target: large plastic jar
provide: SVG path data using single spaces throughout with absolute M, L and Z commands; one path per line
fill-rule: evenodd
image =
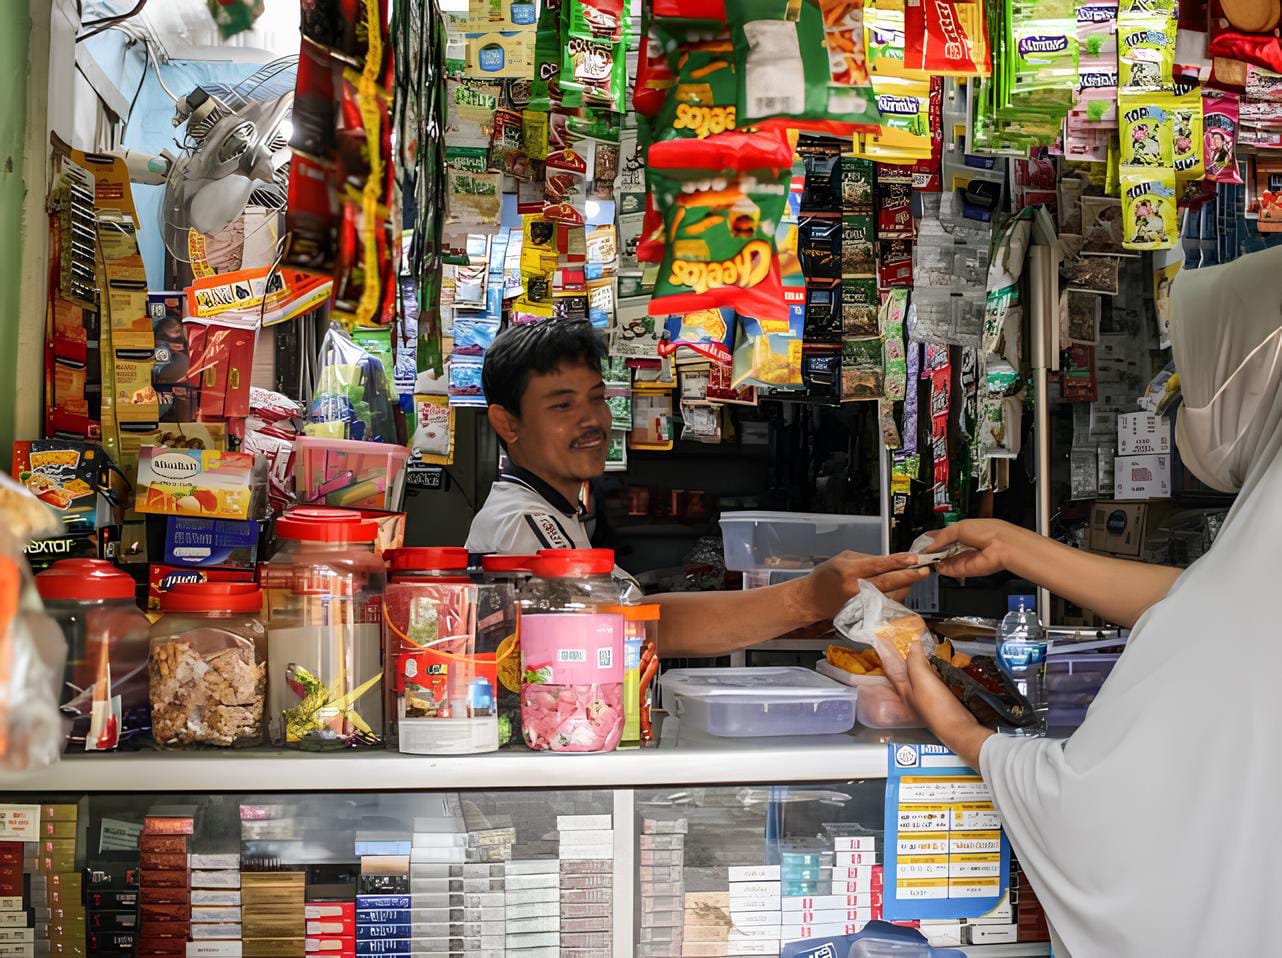
M 273 742 L 286 747 L 319 750 L 382 745 L 383 705 L 380 621 L 387 566 L 373 551 L 378 524 L 348 510 L 302 507 L 289 511 L 276 522 L 277 552 L 262 569 L 262 585 L 265 592 L 269 649 L 269 720 Z
M 410 548 L 397 550 L 390 558 L 391 575 L 383 607 L 385 682 L 387 703 L 386 724 L 388 741 L 404 753 L 438 755 L 495 751 L 500 745 L 497 694 L 497 649 L 505 634 L 485 627 L 482 617 L 488 608 L 515 620 L 515 593 L 509 585 L 474 582 L 468 573 L 469 555 L 461 548 Z
M 492 630 L 498 633 L 497 664 L 500 747 L 510 746 L 519 747 L 525 745 L 521 736 L 520 706 L 521 668 L 518 638 L 518 619 L 515 608 L 506 609 L 496 600 L 494 604 L 484 606 L 479 613 L 481 619 L 480 628 L 485 632 Z M 480 557 L 481 580 L 488 584 L 503 584 L 510 587 L 514 596 L 519 594 L 521 589 L 531 576 L 530 565 L 535 557 L 530 555 L 505 555 L 491 554 Z
M 179 584 L 162 597 L 162 615 L 150 632 L 150 691 L 154 741 L 160 748 L 241 747 L 263 744 L 267 691 L 266 631 L 261 619 L 262 595 L 257 584 L 212 582 Z
M 531 564 L 532 575 L 520 595 L 521 703 L 522 732 L 527 745 L 533 749 L 563 752 L 605 752 L 617 748 L 624 726 L 623 696 L 625 620 L 615 609 L 620 603 L 620 584 L 613 578 L 614 558 L 612 550 L 555 550 L 540 554 Z
M 661 609 L 657 604 L 621 605 L 614 610 L 623 615 L 625 622 L 624 652 L 625 672 L 623 702 L 625 720 L 621 746 L 627 748 L 641 746 L 643 738 L 641 721 L 642 705 L 642 684 L 643 670 L 642 662 L 645 646 L 648 638 L 657 644 L 657 635 L 649 635 L 650 629 L 657 630 Z
M 151 726 L 147 671 L 149 621 L 136 603 L 136 580 L 107 561 L 95 559 L 64 559 L 35 576 L 36 587 L 50 616 L 59 624 L 66 639 L 67 653 L 60 707 L 69 724 L 66 746 L 69 750 L 101 751 L 145 742 Z

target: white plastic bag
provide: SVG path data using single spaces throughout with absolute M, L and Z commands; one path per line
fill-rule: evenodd
M 860 580 L 858 593 L 843 606 L 834 619 L 836 630 L 849 641 L 869 645 L 876 650 L 888 679 L 896 684 L 907 680 L 906 656 L 913 641 L 920 641 L 929 658 L 938 644 L 920 616 L 898 603 L 886 597 L 869 582 Z

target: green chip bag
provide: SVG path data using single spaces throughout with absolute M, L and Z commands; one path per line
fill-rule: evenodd
M 688 139 L 701 139 L 736 128 L 738 89 L 734 61 L 734 49 L 728 38 L 683 43 L 678 46 L 676 55 L 677 79 L 657 119 L 655 142 Z
M 787 199 L 792 170 L 760 171 L 760 178 L 744 174 L 721 189 L 697 189 L 651 170 L 650 181 L 658 208 L 664 210 L 666 245 L 649 311 L 650 315 L 665 316 L 724 306 L 761 319 L 782 320 L 787 318 L 774 239 Z
M 774 121 L 793 127 L 843 134 L 873 129 L 880 122 L 866 60 L 862 4 L 822 0 L 729 0 L 726 10 L 738 61 L 738 123 L 757 126 Z

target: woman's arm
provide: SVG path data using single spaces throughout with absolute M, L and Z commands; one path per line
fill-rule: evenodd
M 661 657 L 707 657 L 723 655 L 835 616 L 847 600 L 859 591 L 859 579 L 871 581 L 881 592 L 900 597 L 912 584 L 927 575 L 930 570 L 910 568 L 918 563 L 915 556 L 903 554 L 879 557 L 845 553 L 817 566 L 809 575 L 777 585 L 742 591 L 672 593 L 647 597 L 661 606 L 661 616 L 658 626 L 658 647 Z
M 939 564 L 938 573 L 956 578 L 990 575 L 1003 569 L 1034 583 L 1123 627 L 1132 627 L 1148 608 L 1165 596 L 1182 570 L 1176 568 L 1120 559 L 1084 552 L 1003 521 L 990 519 L 960 521 L 933 534 L 931 549 L 937 551 L 958 541 L 977 550 Z

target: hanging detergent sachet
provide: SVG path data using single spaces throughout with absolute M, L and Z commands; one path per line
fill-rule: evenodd
M 733 0 L 726 6 L 737 60 L 738 100 L 737 122 L 744 126 L 776 124 L 843 135 L 876 127 L 878 119 L 866 64 L 862 0 Z

